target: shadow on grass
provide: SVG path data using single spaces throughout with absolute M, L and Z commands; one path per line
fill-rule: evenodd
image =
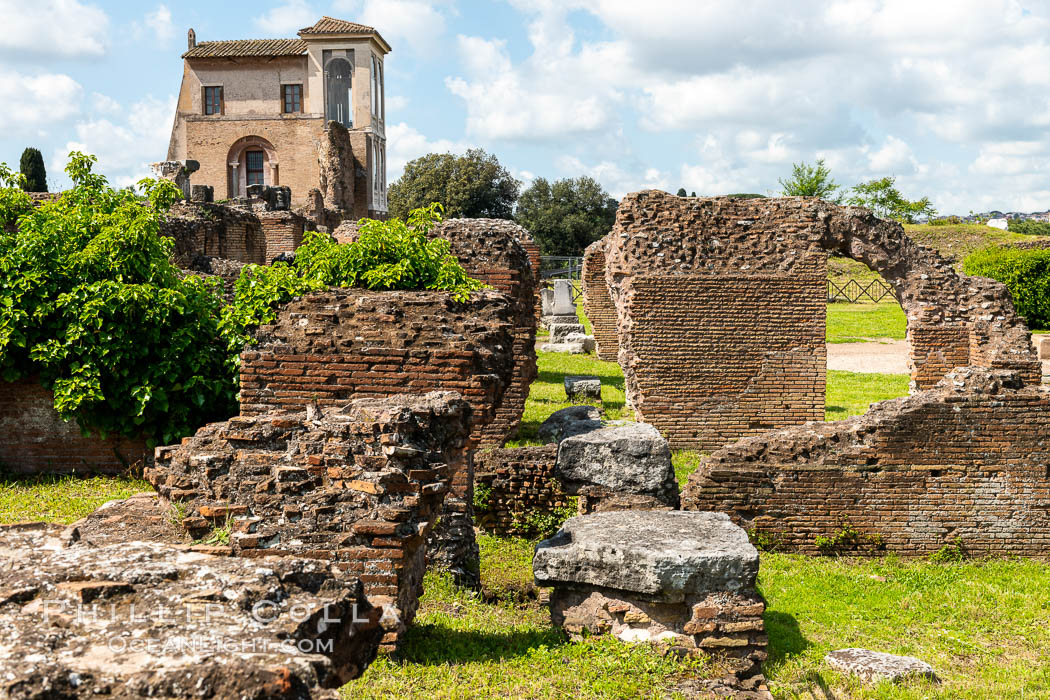
M 566 376 L 581 374 L 581 372 L 565 372 L 545 370 L 540 370 L 536 381 L 539 382 L 562 385 Z M 597 376 L 600 380 L 603 386 L 607 386 L 624 391 L 624 380 L 622 376 L 617 376 L 609 374 L 600 374 L 596 373 L 592 376 Z
M 767 668 L 774 668 L 790 658 L 803 652 L 812 645 L 802 635 L 798 622 L 791 614 L 767 610 L 763 616 L 767 633 L 769 637 L 769 657 L 766 663 Z
M 531 650 L 541 646 L 549 648 L 568 644 L 565 634 L 556 629 L 499 632 L 487 632 L 454 630 L 440 624 L 426 623 L 408 629 L 400 658 L 405 662 L 432 665 L 494 661 L 527 655 Z

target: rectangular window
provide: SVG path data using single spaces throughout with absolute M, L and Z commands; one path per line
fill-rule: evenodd
M 260 150 L 250 150 L 246 152 L 246 180 L 248 185 L 258 184 L 260 185 L 265 184 L 264 179 L 264 165 L 263 152 Z
M 204 115 L 223 114 L 223 88 L 219 86 L 217 87 L 204 87 Z
M 302 113 L 302 85 L 282 85 L 283 103 L 283 113 Z

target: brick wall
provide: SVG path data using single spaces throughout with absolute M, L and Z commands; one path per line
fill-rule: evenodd
M 914 385 L 920 389 L 934 384 L 954 367 L 967 365 L 1019 371 L 1026 382 L 1039 383 L 1042 374 L 1023 320 L 1016 315 L 1006 286 L 991 280 L 958 275 L 949 261 L 910 240 L 899 224 L 878 219 L 865 209 L 841 207 L 813 198 L 742 199 L 726 198 L 680 198 L 656 190 L 629 194 L 619 205 L 616 224 L 605 241 L 606 281 L 617 312 L 617 330 L 629 404 L 639 410 L 642 419 L 659 427 L 674 447 L 709 449 L 756 431 L 823 417 L 815 408 L 823 402 L 823 377 L 813 363 L 824 364 L 823 319 L 827 252 L 832 251 L 863 262 L 893 285 L 907 317 Z M 776 374 L 800 367 L 780 389 Z M 780 353 L 797 353 L 797 362 Z M 664 285 L 651 294 L 643 289 Z M 663 329 L 671 325 L 678 338 Z
M 206 536 L 213 528 L 231 525 L 230 552 L 238 556 L 292 555 L 328 560 L 349 578 L 361 580 L 372 604 L 395 606 L 399 620 L 385 626 L 388 646 L 415 616 L 426 564 L 426 538 L 438 516 L 453 473 L 467 461 L 470 406 L 453 392 L 354 401 L 349 406 L 309 412 L 276 412 L 207 425 L 177 446 L 157 448 L 155 464 L 145 472 L 165 503 L 181 503 L 182 524 L 193 537 Z
M 789 428 L 742 440 L 705 457 L 682 494 L 684 509 L 724 511 L 741 525 L 764 533 L 766 538 L 791 551 L 815 553 L 817 536 L 832 538 L 847 525 L 860 533 L 853 544 L 844 543 L 844 550 L 870 553 L 884 549 L 910 555 L 926 555 L 959 541 L 967 554 L 1045 556 L 1050 549 L 1050 443 L 1050 390 L 1026 383 L 1019 372 L 966 368 L 955 371 L 934 388 L 905 398 L 879 403 L 865 415 L 838 422 Z
M 480 445 L 484 447 L 499 447 L 516 434 L 523 414 L 530 385 L 537 375 L 535 345 L 538 296 L 534 268 L 526 250 L 519 241 L 532 238 L 526 230 L 511 221 L 495 219 L 453 219 L 442 222 L 431 231 L 431 236 L 445 238 L 451 242 L 451 250 L 469 275 L 508 295 L 515 303 L 514 366 L 511 382 L 496 407 L 495 416 L 482 432 Z
M 476 513 L 477 524 L 487 531 L 500 536 L 535 536 L 528 526 L 528 516 L 547 516 L 570 505 L 572 500 L 561 487 L 554 470 L 557 456 L 557 444 L 507 449 L 494 449 L 477 452 L 474 457 L 476 483 L 490 493 L 487 509 Z
M 113 474 L 124 473 L 130 465 L 142 460 L 148 453 L 144 440 L 135 441 L 117 437 L 84 437 L 77 423 L 62 420 L 53 407 L 53 394 L 41 386 L 36 379 L 31 378 L 13 382 L 0 382 L 0 433 L 5 437 L 0 443 L 0 469 L 19 474 L 90 472 Z
M 275 211 L 273 212 L 262 212 L 257 215 L 260 223 L 265 242 L 265 259 L 266 265 L 283 253 L 292 253 L 302 244 L 306 220 L 301 216 L 289 211 Z
M 585 313 L 592 326 L 596 344 L 596 354 L 602 361 L 618 361 L 617 317 L 616 312 L 605 279 L 605 259 L 604 248 L 605 238 L 591 244 L 585 251 L 583 259 L 582 281 L 583 287 L 583 301 Z
M 281 253 L 294 251 L 302 242 L 307 219 L 291 211 L 249 211 L 243 208 L 219 204 L 184 202 L 174 206 L 161 225 L 161 234 L 175 239 L 175 259 L 182 264 L 198 255 L 209 256 L 246 263 L 268 264 Z

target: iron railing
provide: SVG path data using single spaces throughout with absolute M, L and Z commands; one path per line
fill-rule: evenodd
M 889 299 L 898 301 L 895 290 L 891 286 L 881 279 L 877 278 L 869 281 L 861 281 L 850 279 L 844 283 L 840 284 L 832 280 L 828 280 L 828 300 L 845 301 L 856 303 L 863 301 L 868 301 L 876 303 Z

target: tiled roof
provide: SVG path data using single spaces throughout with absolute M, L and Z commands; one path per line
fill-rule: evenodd
M 227 57 L 256 57 L 302 55 L 308 50 L 305 42 L 299 39 L 262 39 L 260 40 L 242 40 L 201 42 L 183 54 L 182 58 Z
M 375 28 L 369 26 L 325 16 L 324 16 L 316 23 L 310 27 L 304 28 L 299 31 L 299 35 L 308 34 L 371 34 L 376 33 Z

